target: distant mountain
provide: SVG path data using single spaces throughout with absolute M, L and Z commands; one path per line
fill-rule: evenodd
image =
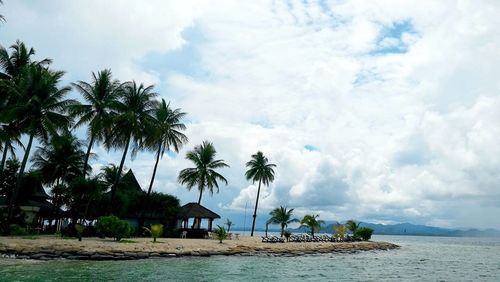
M 421 225 L 416 225 L 408 223 L 404 223 L 391 225 L 376 224 L 363 222 L 360 226 L 368 227 L 374 229 L 374 234 L 381 235 L 407 235 L 430 236 L 443 236 L 466 237 L 500 237 L 500 231 L 495 229 L 488 229 L 484 230 L 472 229 L 463 230 L 457 229 L 451 229 Z M 321 232 L 332 233 L 334 223 L 330 223 L 321 227 Z M 308 228 L 300 227 L 291 231 L 293 232 L 307 232 Z

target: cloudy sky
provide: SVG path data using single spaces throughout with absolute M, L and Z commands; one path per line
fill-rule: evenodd
M 275 183 L 262 189 L 258 219 L 261 227 L 271 209 L 281 205 L 295 208 L 298 217 L 310 212 L 319 213 L 321 219 L 342 221 L 350 218 L 377 223 L 407 222 L 445 227 L 500 227 L 500 147 L 498 142 L 500 134 L 500 31 L 500 2 L 495 0 L 391 1 L 159 1 L 19 1 L 5 0 L 0 10 L 8 22 L 0 25 L 0 44 L 7 46 L 19 39 L 36 49 L 38 59 L 48 57 L 54 59 L 53 68 L 67 71 L 65 83 L 90 79 L 91 72 L 111 68 L 116 78 L 154 84 L 161 96 L 188 113 L 187 119 L 189 143 L 179 155 L 171 154 L 162 158 L 154 189 L 176 195 L 182 204 L 197 200 L 197 191 L 189 192 L 175 181 L 179 170 L 191 165 L 184 159 L 185 152 L 206 139 L 213 142 L 219 154 L 231 167 L 222 171 L 230 183 L 212 197 L 205 195 L 201 203 L 234 221 L 238 227 L 248 227 L 256 195 L 256 186 L 244 179 L 245 163 L 256 150 L 262 150 L 277 167 Z M 154 163 L 154 156 L 144 151 L 135 160 L 127 159 L 126 166 L 133 169 L 143 187 L 147 187 Z M 95 169 L 109 162 L 119 162 L 120 153 L 95 147 L 99 159 L 94 165 Z

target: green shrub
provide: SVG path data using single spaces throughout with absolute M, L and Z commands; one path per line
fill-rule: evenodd
M 224 227 L 222 227 L 218 225 L 218 228 L 213 232 L 215 236 L 216 240 L 217 238 L 221 244 L 223 240 L 227 239 L 229 235 L 228 234 Z
M 131 234 L 132 229 L 128 221 L 124 220 L 121 220 L 117 217 L 112 215 L 110 216 L 103 216 L 98 218 L 96 225 L 96 231 L 102 235 L 108 237 L 115 238 L 116 241 L 120 241 L 122 238 L 126 238 Z
M 151 234 L 153 238 L 153 242 L 156 242 L 157 237 L 161 236 L 163 232 L 163 225 L 161 224 L 155 224 L 150 227 L 152 228 L 143 227 L 145 230 L 146 231 Z
M 75 224 L 75 226 L 74 227 L 77 234 L 77 237 L 79 241 L 82 241 L 82 235 L 85 229 L 85 228 L 86 227 L 81 224 Z
M 374 231 L 373 229 L 366 227 L 360 227 L 355 231 L 354 235 L 356 238 L 360 238 L 365 241 L 371 240 L 370 239 Z
M 9 234 L 15 236 L 20 236 L 29 235 L 27 229 L 22 227 L 17 224 L 11 224 L 9 227 Z

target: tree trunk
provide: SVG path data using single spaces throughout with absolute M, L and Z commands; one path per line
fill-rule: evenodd
M 5 141 L 4 150 L 2 156 L 2 158 L 0 166 L 0 174 L 3 173 L 7 157 L 8 149 L 9 145 L 9 141 Z
M 157 169 L 158 164 L 160 159 L 162 145 L 160 142 L 156 158 L 156 162 L 154 168 L 151 180 L 149 185 L 147 194 L 142 209 L 139 224 L 139 230 L 144 224 L 144 220 L 146 207 L 148 206 L 153 185 Z
M 259 181 L 257 197 L 254 211 L 253 218 L 251 233 L 251 236 L 253 236 L 255 226 L 256 216 L 258 205 L 259 198 L 261 185 L 261 179 L 259 179 Z
M 203 191 L 203 189 L 200 189 L 200 195 L 198 200 L 198 204 L 202 203 L 201 202 L 202 195 Z
M 10 223 L 14 206 L 17 200 L 17 195 L 19 191 L 20 187 L 20 183 L 24 173 L 30 152 L 34 137 L 34 133 L 31 133 L 29 139 L 28 145 L 27 145 L 23 159 L 18 175 L 16 183 L 16 186 L 9 205 L 7 222 Z
M 115 180 L 115 182 L 112 187 L 111 192 L 111 199 L 110 210 L 113 211 L 114 202 L 116 193 L 117 186 L 120 180 L 121 176 L 121 174 L 124 164 L 128 152 L 129 144 L 131 139 L 131 135 L 129 135 L 127 139 L 126 145 L 124 151 L 117 174 Z
M 84 179 L 86 176 L 86 172 L 88 164 L 89 158 L 93 144 L 95 139 L 95 135 L 93 134 L 92 134 L 87 150 L 84 161 L 83 174 L 82 172 Z

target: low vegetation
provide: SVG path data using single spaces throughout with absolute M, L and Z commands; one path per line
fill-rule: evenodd
M 128 221 L 119 219 L 118 217 L 112 215 L 110 216 L 105 216 L 99 217 L 97 221 L 96 226 L 97 233 L 103 235 L 101 236 L 113 238 L 117 241 L 119 241 L 123 238 L 128 238 L 132 230 L 132 229 Z
M 161 224 L 155 224 L 150 227 L 152 228 L 143 227 L 143 229 L 153 237 L 153 242 L 156 242 L 157 238 L 163 234 L 163 225 Z

